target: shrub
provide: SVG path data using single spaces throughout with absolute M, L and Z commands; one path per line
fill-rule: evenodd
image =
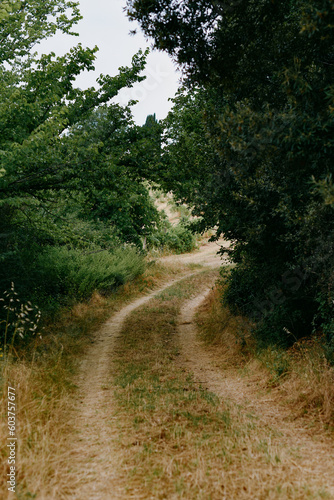
M 263 267 L 258 269 L 255 265 L 246 265 L 242 263 L 237 267 L 233 268 L 227 277 L 222 270 L 221 276 L 227 285 L 224 289 L 222 300 L 223 304 L 229 307 L 233 314 L 239 314 L 249 317 L 254 323 L 253 334 L 258 343 L 262 348 L 274 344 L 284 347 L 289 347 L 298 339 L 311 334 L 312 330 L 312 323 L 316 310 L 316 304 L 311 300 L 309 280 L 299 272 L 289 274 L 289 279 L 284 279 L 284 275 L 272 277 L 272 269 Z
M 132 247 L 119 248 L 112 253 L 105 250 L 86 253 L 76 249 L 69 249 L 65 247 L 48 247 L 37 257 L 34 267 L 34 272 L 37 284 L 35 289 L 36 301 L 43 297 L 47 300 L 51 298 L 57 302 L 63 302 L 67 298 L 86 299 L 96 290 L 109 292 L 144 272 L 145 266 L 143 257 Z
M 172 251 L 178 254 L 190 252 L 196 248 L 196 236 L 185 226 L 183 222 L 180 222 L 177 226 L 167 225 L 159 229 L 147 238 L 148 248 L 160 248 L 168 251 Z
M 42 313 L 49 314 L 56 312 L 61 306 L 68 303 L 89 298 L 96 289 L 108 294 L 121 285 L 133 279 L 144 272 L 145 266 L 144 256 L 137 252 L 135 248 L 128 246 L 120 247 L 112 251 L 104 250 L 89 250 L 69 248 L 65 246 L 45 246 L 37 251 L 34 246 L 29 253 L 26 249 L 13 257 L 12 265 L 16 265 L 16 270 L 14 284 L 21 301 L 26 302 L 30 301 L 41 309 Z M 0 307 L 0 321 L 6 320 L 6 311 Z M 0 294 L 10 287 L 9 286 L 0 290 Z

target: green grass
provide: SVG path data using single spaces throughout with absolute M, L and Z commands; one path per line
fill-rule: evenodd
M 145 269 L 145 263 L 143 257 L 132 247 L 119 248 L 112 252 L 106 251 L 90 252 L 86 253 L 77 250 L 64 247 L 50 247 L 41 254 L 36 261 L 35 266 L 36 280 L 38 284 L 38 293 L 53 297 L 57 296 L 74 297 L 79 300 L 89 297 L 96 290 L 111 291 L 142 274 Z

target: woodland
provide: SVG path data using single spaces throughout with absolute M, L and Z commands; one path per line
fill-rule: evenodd
M 209 0 L 127 0 L 128 18 L 137 21 L 154 48 L 168 52 L 182 71 L 182 85 L 173 100 L 173 109 L 163 121 L 149 115 L 144 126 L 134 124 L 130 105 L 122 106 L 112 101 L 121 89 L 141 80 L 147 52 L 134 54 L 131 67 L 121 67 L 116 76 L 100 75 L 95 88 L 77 89 L 75 79 L 82 71 L 93 69 L 97 48 L 85 48 L 79 43 L 61 58 L 52 53 L 39 56 L 33 51 L 37 43 L 59 31 L 75 35 L 75 25 L 80 19 L 78 3 L 66 0 L 2 0 L 0 8 L 0 293 L 18 319 L 4 329 L 7 341 L 18 332 L 17 341 L 24 342 L 40 315 L 51 318 L 63 304 L 89 298 L 95 289 L 108 294 L 145 271 L 145 252 L 155 246 L 164 246 L 180 252 L 194 248 L 193 232 L 214 231 L 216 240 L 222 236 L 233 244 L 226 250 L 234 267 L 228 272 L 222 267 L 221 275 L 226 283 L 221 299 L 231 312 L 249 318 L 257 345 L 275 344 L 285 348 L 304 336 L 320 335 L 328 361 L 334 361 L 334 198 L 333 175 L 334 117 L 334 0 Z M 154 207 L 149 186 L 157 186 L 191 208 L 193 219 L 173 229 Z M 8 320 L 8 307 L 1 311 L 1 321 Z

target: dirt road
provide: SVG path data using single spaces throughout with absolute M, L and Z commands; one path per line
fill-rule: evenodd
M 104 325 L 97 333 L 93 344 L 81 364 L 79 376 L 76 382 L 78 389 L 78 402 L 73 412 L 73 418 L 76 423 L 76 432 L 71 460 L 73 464 L 71 474 L 73 478 L 71 485 L 78 483 L 73 492 L 67 497 L 79 500 L 117 498 L 117 476 L 122 459 L 112 444 L 117 433 L 110 420 L 110 408 L 114 406 L 111 388 L 107 381 L 116 339 L 120 332 L 125 319 L 131 312 L 140 307 L 169 287 L 174 285 L 178 280 L 171 280 L 168 284 L 146 296 L 136 300 L 122 309 L 108 321 Z M 161 259 L 164 263 L 170 261 L 187 264 L 191 263 L 219 267 L 221 260 L 217 253 L 218 247 L 216 243 L 207 243 L 194 253 L 177 256 L 166 257 Z M 187 277 L 195 273 L 190 270 Z M 114 496 L 109 496 L 111 488 Z
M 257 389 L 236 373 L 221 371 L 219 359 L 213 352 L 205 348 L 196 338 L 196 329 L 193 319 L 196 309 L 212 286 L 213 282 L 209 282 L 207 292 L 198 294 L 194 290 L 193 297 L 185 302 L 177 319 L 178 333 L 177 342 L 181 350 L 181 355 L 176 363 L 194 376 L 196 380 L 219 397 L 222 402 L 231 401 L 245 412 L 252 412 L 260 427 L 274 429 L 282 444 L 282 449 L 295 450 L 284 462 L 283 466 L 275 469 L 270 465 L 266 471 L 248 464 L 243 473 L 247 473 L 247 467 L 251 476 L 265 482 L 264 472 L 268 480 L 275 481 L 276 474 L 279 483 L 284 485 L 285 491 L 297 484 L 310 484 L 310 491 L 318 490 L 319 496 L 313 496 L 305 490 L 305 497 L 292 494 L 286 498 L 334 498 L 334 444 L 323 434 L 312 435 L 312 430 L 290 421 L 288 411 L 276 406 L 265 396 L 260 397 Z M 119 432 L 116 418 L 112 410 L 115 406 L 112 381 L 109 375 L 117 341 L 128 316 L 185 277 L 170 282 L 163 287 L 126 305 L 107 322 L 96 335 L 95 340 L 82 363 L 77 383 L 78 387 L 78 400 L 73 412 L 76 431 L 73 437 L 71 463 L 71 488 L 65 498 L 85 500 L 125 499 L 130 498 L 124 488 L 124 477 L 128 472 L 121 449 L 115 445 Z M 164 262 L 173 261 L 196 264 L 211 267 L 219 267 L 221 260 L 216 254 L 217 246 L 214 242 L 202 247 L 199 252 L 189 255 L 165 257 Z M 261 488 L 256 490 L 258 492 L 254 497 L 247 484 L 235 498 L 285 498 L 261 492 Z M 137 498 L 166 498 L 162 490 L 159 494 Z M 284 467 L 289 467 L 289 479 L 284 483 Z M 229 473 L 237 478 L 239 471 L 231 467 Z M 188 278 L 200 271 L 189 271 Z M 212 498 L 232 498 L 224 495 L 220 497 L 214 495 Z M 264 483 L 263 492 L 267 491 Z M 203 498 L 198 496 L 191 498 Z
M 226 256 L 222 258 L 216 254 L 222 248 L 229 248 L 230 242 L 222 240 L 215 242 L 205 242 L 201 245 L 199 249 L 192 253 L 188 254 L 174 255 L 163 257 L 158 260 L 165 263 L 172 262 L 183 264 L 199 264 L 207 266 L 216 267 L 220 265 L 224 265 L 228 264 L 228 260 Z
M 273 428 L 280 437 L 279 440 L 282 447 L 287 450 L 298 450 L 296 456 L 285 457 L 289 470 L 284 486 L 291 486 L 296 483 L 301 484 L 305 483 L 318 490 L 325 489 L 324 498 L 334 498 L 334 442 L 323 433 L 314 433 L 314 429 L 308 427 L 305 423 L 292 421 L 290 412 L 285 408 L 274 403 L 267 394 L 260 393 L 255 383 L 251 383 L 235 370 L 220 370 L 221 360 L 214 350 L 206 348 L 197 338 L 197 333 L 194 318 L 197 308 L 205 299 L 210 287 L 206 292 L 195 297 L 183 305 L 178 321 L 179 342 L 182 347 L 182 357 L 180 361 L 207 389 L 213 392 L 223 401 L 229 400 L 240 405 L 244 413 L 251 412 L 255 416 L 259 426 Z M 254 467 L 250 467 L 249 474 L 262 474 Z M 305 491 L 305 499 L 309 497 Z M 272 476 L 276 473 L 272 470 Z

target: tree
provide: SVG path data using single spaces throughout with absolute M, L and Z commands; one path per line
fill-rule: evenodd
M 141 238 L 147 235 L 154 229 L 159 217 L 158 213 L 143 182 L 149 175 L 151 158 L 155 149 L 155 143 L 150 133 L 143 127 L 135 126 L 131 116 L 130 110 L 121 108 L 117 105 L 101 106 L 84 121 L 72 128 L 68 138 L 70 143 L 68 147 L 70 151 L 74 150 L 83 155 L 82 162 L 87 161 L 87 153 L 91 148 L 96 149 L 96 154 L 89 160 L 88 173 L 83 176 L 78 183 L 78 188 L 81 197 L 85 199 L 83 212 L 85 217 L 95 220 L 101 220 L 114 226 L 122 239 L 127 242 L 133 243 L 141 247 Z
M 153 38 L 155 46 L 170 53 L 183 69 L 188 87 L 193 96 L 182 103 L 179 99 L 166 127 L 170 143 L 165 150 L 165 177 L 171 189 L 196 207 L 195 212 L 201 214 L 203 227 L 218 226 L 217 234 L 223 234 L 234 243 L 232 257 L 237 265 L 231 273 L 225 299 L 234 310 L 251 316 L 258 322 L 257 331 L 262 339 L 286 344 L 298 337 L 310 333 L 313 327 L 325 326 L 323 313 L 319 313 L 319 300 L 326 311 L 326 323 L 333 312 L 332 305 L 333 253 L 334 229 L 331 205 L 324 203 L 319 190 L 315 189 L 312 179 L 321 184 L 333 173 L 333 115 L 334 111 L 333 6 L 332 0 L 281 2 L 274 0 L 250 0 L 209 2 L 186 0 L 179 2 L 160 0 L 145 2 L 130 0 L 128 4 L 129 17 L 139 21 L 146 35 Z M 191 122 L 191 110 L 197 106 L 203 112 L 194 114 L 201 123 Z M 174 183 L 169 167 L 178 175 Z M 327 328 L 328 340 L 333 339 L 333 332 Z M 207 143 L 203 150 L 203 136 Z M 187 186 L 192 175 L 191 187 Z M 209 153 L 206 159 L 202 151 Z
M 0 9 L 0 62 L 17 62 L 28 56 L 31 56 L 31 49 L 42 40 L 51 36 L 58 31 L 69 34 L 76 35 L 71 29 L 81 18 L 78 7 L 79 3 L 67 0 L 45 0 L 42 2 L 39 0 L 29 0 L 29 2 L 18 0 L 3 0 Z
M 93 70 L 97 49 L 84 48 L 79 44 L 63 56 L 57 57 L 52 53 L 38 56 L 32 52 L 35 44 L 59 30 L 65 33 L 72 33 L 72 28 L 80 17 L 77 3 L 64 0 L 33 0 L 29 2 L 8 1 L 2 4 L 0 14 L 0 254 L 1 265 L 0 288 L 5 290 L 13 279 L 17 289 L 31 289 L 31 265 L 41 253 L 53 246 L 67 246 L 94 251 L 111 248 L 122 241 L 141 247 L 141 237 L 153 226 L 158 215 L 142 182 L 146 174 L 145 160 L 148 156 L 150 143 L 140 127 L 134 125 L 129 106 L 122 107 L 111 102 L 119 91 L 143 79 L 141 75 L 147 54 L 140 51 L 134 56 L 130 67 L 121 67 L 117 76 L 101 75 L 97 80 L 97 86 L 82 90 L 76 87 L 75 79 L 83 70 Z

